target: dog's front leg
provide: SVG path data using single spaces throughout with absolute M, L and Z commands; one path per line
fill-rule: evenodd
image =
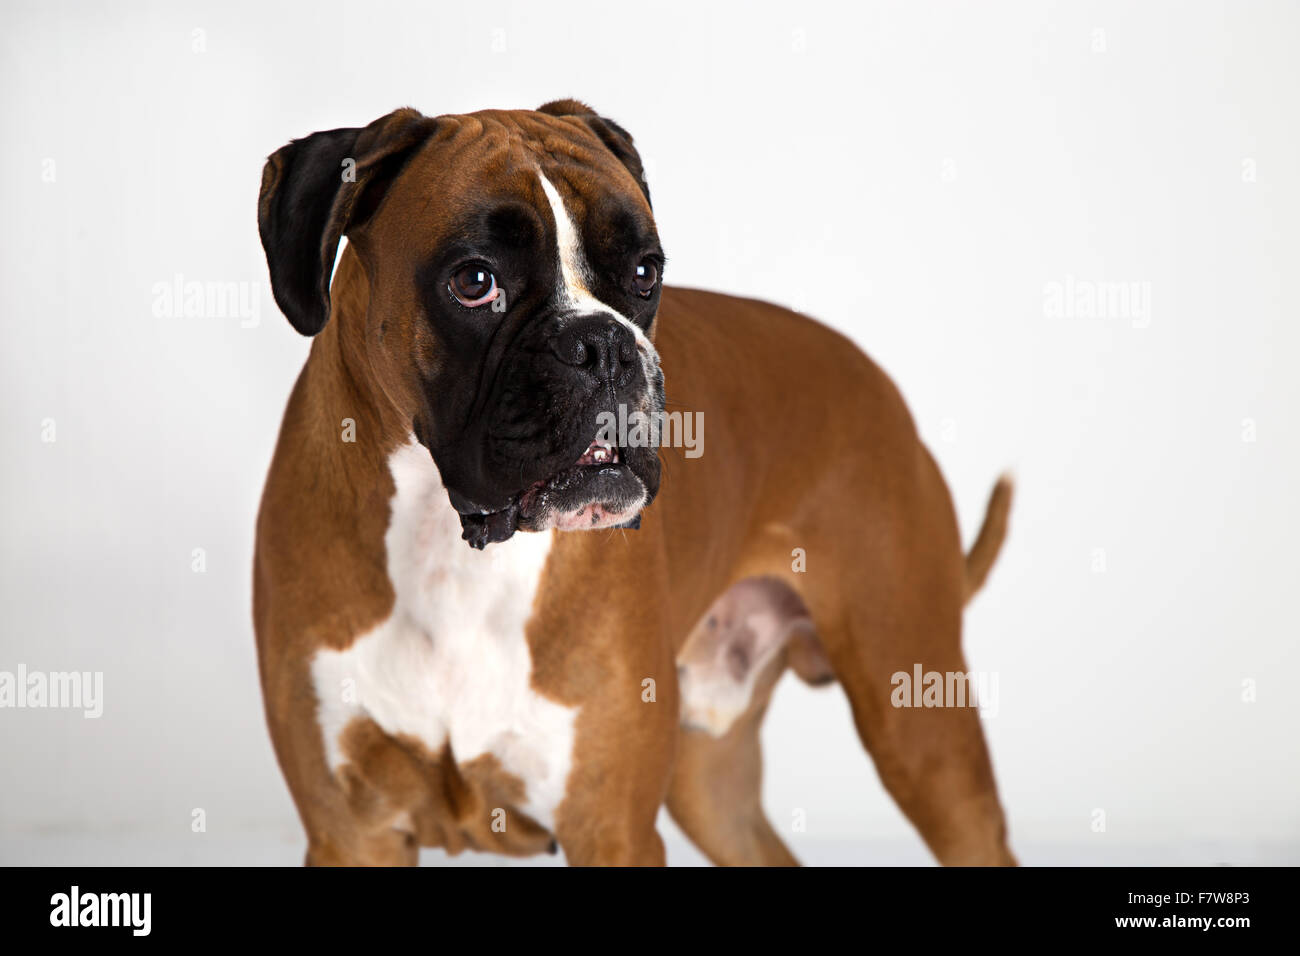
M 623 703 L 613 695 L 585 704 L 578 723 L 573 766 L 566 797 L 555 817 L 555 835 L 570 865 L 664 866 L 664 845 L 654 826 L 659 809 L 666 797 L 676 735 L 676 692 L 658 692 L 659 700 L 641 702 L 642 682 L 626 675 L 610 682 L 632 696 L 636 709 Z M 673 721 L 664 720 L 671 706 Z M 661 687 L 664 681 L 652 677 Z
M 623 560 L 635 545 L 621 535 L 605 541 L 605 560 L 587 567 L 568 566 L 561 577 L 567 585 L 546 590 L 546 600 L 539 602 L 534 657 L 536 686 L 579 708 L 575 723 L 572 762 L 564 797 L 555 812 L 554 833 L 570 865 L 664 865 L 664 845 L 654 826 L 659 809 L 666 797 L 675 754 L 679 713 L 675 664 L 662 608 L 654 596 L 664 593 L 644 562 L 633 563 Z M 636 576 L 618 572 L 636 566 Z

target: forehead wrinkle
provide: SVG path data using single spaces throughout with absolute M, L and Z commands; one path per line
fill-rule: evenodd
M 528 111 L 483 110 L 475 113 L 449 117 L 453 121 L 451 139 L 466 139 L 482 144 L 493 153 L 507 153 L 509 166 L 527 167 L 530 171 L 540 165 L 569 164 L 590 169 L 598 166 L 603 158 L 603 147 L 583 124 L 566 122 L 564 118 L 553 117 Z
M 463 234 L 466 226 L 484 222 L 496 208 L 513 205 L 539 211 L 543 200 L 529 149 L 518 131 L 489 117 L 470 115 L 440 118 L 440 128 L 411 164 L 410 173 L 399 178 L 390 191 L 402 197 L 396 205 L 409 209 L 402 242 L 445 242 Z M 544 231 L 546 225 L 539 215 L 536 222 Z
M 435 141 L 469 140 L 489 143 L 493 146 L 517 153 L 513 158 L 521 162 L 532 160 L 531 165 L 547 167 L 564 166 L 574 167 L 588 173 L 596 171 L 631 176 L 585 122 L 575 116 L 554 116 L 529 110 L 484 110 L 466 114 L 449 114 L 438 118 L 439 129 L 431 139 Z
M 637 188 L 629 191 L 640 199 L 640 188 L 626 168 L 607 149 L 585 123 L 574 117 L 557 117 L 530 111 L 483 110 L 474 113 L 439 117 L 439 129 L 429 142 L 438 144 L 444 152 L 436 159 L 466 193 L 473 191 L 476 184 L 458 172 L 472 169 L 476 176 L 486 173 L 497 184 L 508 182 L 535 203 L 539 198 L 534 171 L 544 169 L 550 183 L 565 194 L 566 208 L 574 222 L 583 222 L 587 212 L 584 196 L 604 177 L 623 179 Z M 637 219 L 654 223 L 648 204 Z
M 489 171 L 497 176 L 506 175 L 531 166 L 528 147 L 524 137 L 518 129 L 485 113 L 443 117 L 438 120 L 440 128 L 428 143 L 441 155 L 430 157 L 454 174 L 461 170 Z

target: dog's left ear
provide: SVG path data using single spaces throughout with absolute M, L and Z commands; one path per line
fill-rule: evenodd
M 264 166 L 258 208 L 259 231 L 268 264 L 274 298 L 295 329 L 303 335 L 315 336 L 327 323 L 330 310 L 330 278 L 340 238 L 351 228 L 359 226 L 376 209 L 384 189 L 413 150 L 427 140 L 436 121 L 408 107 L 394 111 L 363 128 L 345 128 L 318 132 L 294 141 L 272 154 Z
M 583 121 L 632 174 L 650 204 L 650 195 L 640 156 L 633 144 L 633 138 L 625 129 L 615 122 L 596 113 L 592 108 L 577 100 L 565 99 L 548 102 L 539 108 L 538 112 L 560 117 L 574 117 Z

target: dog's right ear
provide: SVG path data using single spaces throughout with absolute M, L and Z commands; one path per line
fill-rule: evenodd
M 395 111 L 363 128 L 345 128 L 318 132 L 294 141 L 272 154 L 264 167 L 258 207 L 259 232 L 267 260 L 274 298 L 295 329 L 303 335 L 314 336 L 324 327 L 330 315 L 330 278 L 340 238 L 374 212 L 385 188 L 416 148 L 426 141 L 436 121 L 408 108 Z

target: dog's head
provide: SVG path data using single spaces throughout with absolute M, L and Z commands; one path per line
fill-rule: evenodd
M 478 548 L 524 530 L 633 526 L 658 490 L 657 428 L 616 426 L 657 424 L 663 409 L 663 380 L 652 339 L 664 264 L 639 157 L 624 129 L 574 101 L 558 101 L 534 111 L 494 111 L 430 118 L 403 108 L 365 127 L 318 132 L 278 150 L 265 164 L 259 206 L 259 227 L 277 302 L 296 330 L 317 335 L 330 320 L 330 279 L 341 236 L 355 249 L 368 285 L 363 348 L 374 377 L 432 455 L 470 543 Z

